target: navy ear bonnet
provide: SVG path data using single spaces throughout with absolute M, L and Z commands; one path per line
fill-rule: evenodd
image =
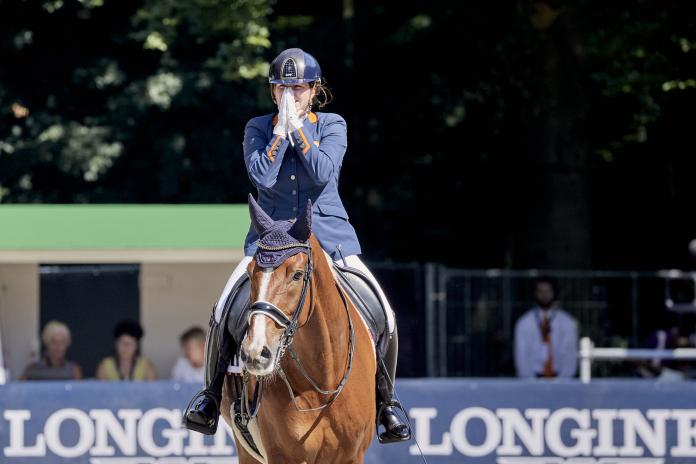
M 308 240 L 311 233 L 311 200 L 309 200 L 305 209 L 294 221 L 290 220 L 274 221 L 256 202 L 251 194 L 249 194 L 249 205 L 252 224 L 259 236 L 255 258 L 259 266 L 266 267 L 277 267 L 290 257 L 300 252 L 306 252 L 309 245 Z

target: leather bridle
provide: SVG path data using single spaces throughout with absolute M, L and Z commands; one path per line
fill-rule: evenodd
M 351 317 L 347 300 L 338 282 L 334 282 L 342 299 L 348 318 L 350 335 L 346 369 L 342 379 L 336 388 L 331 390 L 322 390 L 310 376 L 300 360 L 292 345 L 297 330 L 308 323 L 314 311 L 314 291 L 312 286 L 313 264 L 311 244 L 307 241 L 276 247 L 270 247 L 257 242 L 257 246 L 263 250 L 273 251 L 298 247 L 305 248 L 308 256 L 303 279 L 303 285 L 297 306 L 290 317 L 272 303 L 260 301 L 253 304 L 250 308 L 247 322 L 250 323 L 252 317 L 256 315 L 262 315 L 270 318 L 284 329 L 276 355 L 277 371 L 286 385 L 291 398 L 298 412 L 308 412 L 321 410 L 333 403 L 343 390 L 351 372 L 355 347 L 355 336 L 353 322 Z M 301 408 L 297 402 L 295 395 L 285 372 L 279 363 L 287 350 L 301 375 L 305 378 L 316 392 L 325 395 L 333 395 L 326 403 L 314 408 Z M 249 373 L 244 366 L 243 373 L 243 384 L 242 401 L 246 422 L 257 414 L 260 401 L 262 383 L 257 384 L 253 400 L 253 404 L 250 408 L 248 401 L 247 389 Z M 302 326 L 298 326 L 304 308 L 308 287 L 310 296 L 309 313 L 306 321 Z

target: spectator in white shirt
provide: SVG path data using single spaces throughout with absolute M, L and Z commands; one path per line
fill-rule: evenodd
M 172 379 L 184 382 L 193 382 L 203 385 L 205 376 L 204 367 L 206 334 L 201 327 L 192 327 L 183 333 L 180 337 L 180 344 L 183 356 L 179 357 L 172 370 Z
M 558 307 L 557 302 L 558 291 L 556 281 L 551 278 L 543 277 L 536 280 L 534 295 L 537 304 L 520 317 L 515 325 L 514 346 L 514 355 L 515 365 L 518 377 L 525 378 L 570 378 L 575 376 L 577 367 L 578 333 L 577 322 L 570 314 Z

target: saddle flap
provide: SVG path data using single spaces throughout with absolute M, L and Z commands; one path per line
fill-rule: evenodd
M 227 330 L 232 336 L 237 346 L 240 346 L 247 330 L 247 315 L 249 310 L 250 280 L 247 276 L 243 276 L 240 280 L 237 286 L 230 294 L 227 299 L 221 322 L 221 330 Z
M 387 330 L 387 322 L 386 309 L 377 291 L 368 277 L 361 270 L 348 266 L 342 266 L 334 262 L 333 266 L 336 271 L 337 278 L 342 288 L 346 292 L 356 308 L 361 314 L 366 323 L 380 354 L 384 355 L 385 341 L 389 337 L 383 337 Z

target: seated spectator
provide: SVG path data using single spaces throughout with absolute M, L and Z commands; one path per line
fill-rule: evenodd
M 66 353 L 71 343 L 71 334 L 69 328 L 64 323 L 54 320 L 47 323 L 42 330 L 41 337 L 42 343 L 45 349 L 40 360 L 31 364 L 27 365 L 19 380 L 78 380 L 82 378 L 82 372 L 80 366 L 76 363 L 66 359 Z
M 183 333 L 180 337 L 180 345 L 183 355 L 179 357 L 172 370 L 172 379 L 184 382 L 193 382 L 203 385 L 205 375 L 204 368 L 206 335 L 204 330 L 199 327 L 192 327 Z
M 557 298 L 558 294 L 557 285 L 554 279 L 542 277 L 535 282 L 534 296 L 537 304 L 519 318 L 515 326 L 514 343 L 514 360 L 518 377 L 527 378 L 554 378 L 559 377 L 569 378 L 575 376 L 577 368 L 578 346 L 578 334 L 577 323 L 572 316 L 557 306 Z
M 650 361 L 639 363 L 638 368 L 639 375 L 643 377 L 654 378 L 661 381 L 680 381 L 689 378 L 689 363 L 684 360 L 663 360 L 655 358 Z M 659 350 L 671 350 L 679 348 L 691 348 L 693 347 L 688 337 L 682 331 L 676 322 L 670 324 L 670 319 L 676 318 L 667 316 L 662 328 L 652 333 L 642 344 L 642 347 Z
M 156 380 L 156 376 L 153 364 L 146 358 L 140 355 L 140 341 L 144 335 L 143 330 L 139 323 L 132 321 L 123 321 L 114 328 L 115 350 L 114 355 L 103 359 L 98 366 L 96 375 L 97 379 L 110 381 L 129 380 L 135 381 L 152 380 Z

